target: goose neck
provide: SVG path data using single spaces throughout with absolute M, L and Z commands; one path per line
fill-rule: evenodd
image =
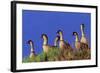
M 64 34 L 60 33 L 60 40 L 63 40 L 63 35 Z
M 78 42 L 79 40 L 78 35 L 75 36 L 75 41 Z
M 44 38 L 43 45 L 47 45 L 48 43 L 48 39 L 46 38 Z
M 83 38 L 85 36 L 84 32 L 84 28 L 81 24 L 81 31 Z
M 33 43 L 31 42 L 30 41 L 31 52 L 34 51 Z

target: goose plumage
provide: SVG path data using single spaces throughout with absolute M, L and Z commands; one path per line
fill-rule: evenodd
M 82 36 L 80 41 L 81 43 L 88 44 L 87 40 L 85 36 L 84 27 L 85 27 L 84 24 L 81 24 L 81 32 Z
M 76 36 L 75 41 L 75 48 L 78 50 L 82 49 L 80 50 L 85 49 L 89 49 L 88 46 L 88 44 L 84 43 L 79 41 L 78 34 L 77 32 L 73 32 L 73 36 L 74 34 Z
M 42 47 L 44 52 L 47 53 L 48 53 L 48 52 L 51 47 L 52 46 L 48 45 L 48 38 L 46 34 L 42 34 L 42 36 L 41 36 L 43 40 L 43 46 Z
M 61 37 L 57 36 L 56 37 L 54 41 L 54 46 L 48 45 L 48 38 L 46 34 L 42 34 L 42 36 L 41 36 L 43 39 L 43 46 L 42 47 L 44 52 L 47 53 L 48 53 L 48 52 L 51 48 L 55 48 L 59 45 L 57 45 L 60 38 Z
M 32 40 L 29 40 L 28 43 L 30 46 L 30 53 L 29 57 L 31 58 L 35 56 L 34 45 Z
M 63 32 L 60 30 L 58 30 L 57 33 L 60 37 L 59 44 L 59 48 L 63 50 L 66 49 L 72 49 L 69 43 L 65 42 L 63 38 Z
M 76 49 L 80 49 L 81 45 L 79 40 L 78 33 L 77 32 L 73 32 L 73 34 L 75 37 L 75 47 Z
M 81 42 L 81 47 L 82 49 L 86 49 L 89 48 L 89 45 L 87 40 L 85 36 L 84 28 L 85 28 L 84 24 L 81 24 L 81 28 L 80 26 L 81 30 L 81 34 L 82 34 L 80 42 Z

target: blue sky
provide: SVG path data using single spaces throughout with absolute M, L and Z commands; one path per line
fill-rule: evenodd
M 79 37 L 81 37 L 80 24 L 85 24 L 85 30 L 86 36 L 90 44 L 91 40 L 90 42 L 91 38 L 90 39 L 91 32 L 90 34 L 91 30 L 91 14 L 89 13 L 84 13 L 68 12 L 59 12 L 43 11 L 27 10 L 23 10 L 22 15 L 22 27 L 23 25 L 22 32 L 23 36 L 22 37 L 22 41 L 23 57 L 27 57 L 29 55 L 30 51 L 30 47 L 27 43 L 28 40 L 33 40 L 34 44 L 34 46 L 36 54 L 38 54 L 42 52 L 42 46 L 43 40 L 41 38 L 41 34 L 45 33 L 46 35 L 47 33 L 48 38 L 48 42 L 51 46 L 52 45 L 54 44 L 54 40 L 57 34 L 56 33 L 58 29 L 59 31 L 59 29 L 63 31 L 64 36 L 64 40 L 67 41 L 74 49 L 74 42 L 75 38 L 76 37 L 72 36 L 72 33 L 76 31 L 77 33 L 78 31 Z

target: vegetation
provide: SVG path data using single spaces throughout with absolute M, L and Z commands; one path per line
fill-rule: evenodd
M 39 62 L 52 61 L 62 61 L 67 60 L 65 61 L 69 60 L 67 61 L 72 60 L 77 60 L 90 59 L 91 58 L 91 54 L 90 51 L 91 53 L 90 49 L 86 48 L 88 49 L 73 50 L 67 50 L 69 49 L 63 50 L 58 49 L 60 48 L 55 47 L 54 48 L 50 48 L 49 52 L 47 54 L 43 52 L 31 58 L 27 57 L 23 59 L 23 63 L 34 62 Z

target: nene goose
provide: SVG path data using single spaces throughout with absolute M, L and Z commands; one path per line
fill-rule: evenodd
M 42 47 L 44 52 L 47 53 L 48 53 L 49 49 L 57 47 L 57 43 L 58 43 L 60 37 L 58 36 L 56 37 L 54 42 L 54 46 L 48 45 L 48 38 L 46 34 L 42 34 L 42 36 L 40 37 L 42 37 L 44 41 L 43 42 L 43 46 Z
M 33 42 L 32 40 L 29 40 L 28 43 L 30 46 L 30 56 L 29 57 L 31 58 L 35 56 L 35 54 Z
M 74 34 L 76 38 L 75 39 L 75 47 L 78 51 L 79 50 L 82 49 L 80 50 L 88 49 L 88 45 L 79 41 L 78 34 L 77 32 L 73 32 L 73 36 Z
M 83 43 L 88 44 L 87 40 L 85 36 L 84 29 L 84 24 L 81 24 L 81 32 L 82 36 L 80 42 Z
M 73 34 L 75 37 L 75 47 L 77 50 L 80 49 L 80 43 L 79 39 L 78 34 L 77 32 L 73 32 Z
M 62 50 L 68 49 L 72 49 L 69 43 L 65 42 L 63 38 L 63 32 L 60 30 L 58 30 L 57 33 L 60 37 L 59 44 L 59 48 Z
M 87 40 L 85 36 L 84 29 L 84 24 L 81 24 L 81 32 L 82 36 L 80 42 L 81 42 L 84 49 L 87 48 L 88 48 L 88 44 Z
M 51 47 L 52 46 L 48 45 L 48 38 L 46 34 L 42 34 L 41 38 L 43 39 L 43 46 L 42 47 L 44 52 L 47 53 L 48 53 L 48 52 Z

